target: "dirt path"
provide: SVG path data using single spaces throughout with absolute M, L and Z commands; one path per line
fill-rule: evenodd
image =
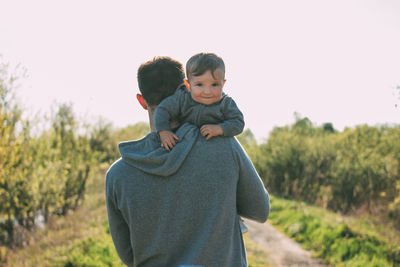
M 301 267 L 305 266 L 318 267 L 326 267 L 326 265 L 321 264 L 317 259 L 311 258 L 311 253 L 302 249 L 300 245 L 291 239 L 285 236 L 274 228 L 269 223 L 262 224 L 249 220 L 245 220 L 245 223 L 249 230 L 247 234 L 252 241 L 261 247 L 267 250 L 269 254 L 268 259 L 272 266 L 283 267 Z

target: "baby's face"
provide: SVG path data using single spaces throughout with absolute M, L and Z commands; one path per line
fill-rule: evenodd
M 224 72 L 217 68 L 214 72 L 214 78 L 210 70 L 206 71 L 206 72 L 199 76 L 192 76 L 189 81 L 190 87 L 188 90 L 191 94 L 194 101 L 207 105 L 209 105 L 219 101 L 221 99 L 223 86 L 225 82 L 224 77 Z

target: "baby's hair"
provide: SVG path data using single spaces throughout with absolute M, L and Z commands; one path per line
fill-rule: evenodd
M 223 76 L 225 76 L 225 66 L 224 61 L 220 57 L 213 53 L 198 53 L 190 58 L 187 63 L 186 66 L 186 75 L 188 80 L 190 80 L 192 76 L 199 76 L 203 74 L 207 71 L 210 70 L 213 77 L 215 78 L 214 75 L 215 70 L 219 69 L 223 72 Z

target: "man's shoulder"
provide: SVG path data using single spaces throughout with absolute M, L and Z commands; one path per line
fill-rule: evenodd
M 197 145 L 201 146 L 205 144 L 209 144 L 213 147 L 208 149 L 210 149 L 225 153 L 231 153 L 236 154 L 240 153 L 243 149 L 241 145 L 238 140 L 234 137 L 217 136 L 208 141 L 206 141 L 203 137 L 199 136 L 199 138 L 201 138 L 205 140 L 202 142 L 198 142 Z
M 107 182 L 109 182 L 117 177 L 119 177 L 121 173 L 123 173 L 127 171 L 127 165 L 122 158 L 120 158 L 113 163 L 111 165 L 107 171 L 106 174 L 106 178 Z
M 236 137 L 224 137 L 220 136 L 222 137 L 218 137 L 214 138 L 217 140 L 221 140 L 222 141 L 217 141 L 216 146 L 217 146 L 216 149 L 225 149 L 225 151 L 230 151 L 236 159 L 242 158 L 244 157 L 248 157 L 247 154 L 240 143 L 237 139 Z

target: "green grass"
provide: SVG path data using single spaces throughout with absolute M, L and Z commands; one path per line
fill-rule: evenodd
M 108 224 L 105 204 L 104 189 L 104 173 L 98 173 L 87 186 L 88 190 L 86 195 L 84 204 L 77 210 L 64 217 L 54 217 L 45 229 L 37 231 L 31 235 L 29 245 L 23 248 L 16 250 L 10 250 L 0 246 L 0 252 L 8 261 L 4 263 L 0 262 L 0 266 L 14 267 L 25 266 L 42 266 L 77 267 L 116 267 L 125 266 L 119 258 L 116 252 L 110 235 L 108 231 Z M 245 237 L 249 266 L 254 267 L 270 266 L 267 261 L 267 254 L 264 250 L 253 243 Z
M 88 237 L 82 240 L 78 240 L 66 251 L 65 258 L 58 263 L 62 266 L 69 267 L 98 267 L 121 266 L 125 266 L 120 260 L 116 254 L 113 244 L 111 239 L 104 236 L 99 236 L 97 237 Z
M 268 254 L 265 250 L 254 243 L 250 241 L 246 234 L 244 234 L 244 238 L 247 254 L 247 258 L 249 267 L 271 267 L 271 266 L 268 260 Z
M 342 216 L 324 209 L 305 204 L 300 202 L 271 197 L 271 205 L 272 209 L 269 222 L 298 242 L 302 244 L 305 249 L 314 251 L 316 257 L 323 258 L 330 264 L 336 266 L 400 266 L 400 247 L 397 241 L 398 233 L 393 229 L 386 227 L 384 234 L 384 227 L 378 224 L 371 223 L 366 223 L 365 218 L 351 218 Z

